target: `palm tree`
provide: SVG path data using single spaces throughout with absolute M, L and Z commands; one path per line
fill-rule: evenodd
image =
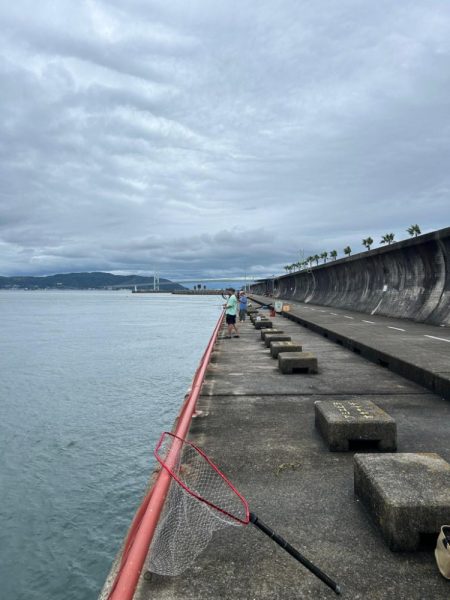
M 319 263 L 320 256 L 317 254 L 315 254 L 313 258 L 316 261 L 316 265 L 320 264 Z
M 385 244 L 386 242 L 389 246 L 393 240 L 394 242 L 394 237 L 395 237 L 394 233 L 389 233 L 385 235 L 382 238 L 380 243 Z
M 367 238 L 362 240 L 362 245 L 364 245 L 367 249 L 369 252 L 371 248 L 371 246 L 373 243 L 373 239 L 370 237 Z
M 320 258 L 322 258 L 324 262 L 325 263 L 326 263 L 328 255 L 328 253 L 329 252 L 325 251 L 321 253 Z
M 283 267 L 286 272 L 289 272 L 290 268 L 290 265 L 286 265 Z
M 331 252 L 330 250 L 330 257 L 334 258 L 332 259 L 336 261 L 337 255 L 338 254 L 336 250 L 332 250 Z
M 422 233 L 418 224 L 414 224 L 416 225 L 411 225 L 407 230 L 408 233 L 412 236 L 416 237 Z
M 314 257 L 313 256 L 309 256 L 307 259 L 307 262 L 310 268 L 312 266 L 312 262 L 314 259 Z
M 351 252 L 352 251 L 350 246 L 348 246 L 343 249 L 344 253 L 345 254 L 350 256 Z

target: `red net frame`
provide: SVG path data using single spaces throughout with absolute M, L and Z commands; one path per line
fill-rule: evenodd
M 231 525 L 238 526 L 246 525 L 250 522 L 306 567 L 339 595 L 341 589 L 333 580 L 251 512 L 245 499 L 204 452 L 192 443 L 172 433 L 164 431 L 154 452 L 155 458 L 171 478 L 170 487 L 165 501 L 163 513 L 161 517 L 150 549 L 148 566 L 150 571 L 162 575 L 179 575 L 194 562 L 196 558 L 206 547 L 215 531 Z
M 248 503 L 228 479 L 202 450 L 190 442 L 170 432 L 163 432 L 154 452 L 155 459 L 183 489 L 186 493 L 232 520 L 235 524 L 246 525 L 250 522 L 250 513 Z M 202 481 L 197 481 L 197 490 L 187 480 L 189 476 L 185 477 L 183 473 L 183 457 L 187 450 L 193 452 L 195 459 L 201 466 L 203 473 L 207 473 L 207 477 Z

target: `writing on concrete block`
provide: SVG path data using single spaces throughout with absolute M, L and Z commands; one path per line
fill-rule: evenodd
M 331 451 L 346 451 L 364 446 L 370 446 L 379 450 L 390 451 L 396 451 L 396 424 L 394 419 L 374 403 L 368 400 L 354 400 L 352 401 L 316 401 L 315 406 L 315 420 L 316 426 L 327 443 Z
M 374 419 L 376 415 L 375 415 L 373 410 L 367 405 L 363 406 L 359 403 L 350 401 L 346 403 L 334 401 L 333 404 L 342 416 L 346 419 L 354 419 L 359 418 L 370 419 Z

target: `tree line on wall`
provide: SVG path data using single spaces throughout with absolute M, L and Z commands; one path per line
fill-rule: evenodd
M 324 264 L 329 259 L 336 260 L 338 255 L 337 250 L 332 250 L 329 252 L 325 251 L 320 254 L 311 255 L 306 258 L 294 263 L 284 266 L 285 271 L 288 272 L 311 268 L 314 264 L 319 265 L 319 261 L 322 260 Z M 411 237 L 416 237 L 422 233 L 418 224 L 414 224 L 407 228 L 407 230 Z M 380 243 L 389 245 L 393 242 L 395 237 L 394 233 L 387 233 L 381 237 Z M 370 236 L 362 240 L 362 244 L 369 252 L 374 242 L 374 241 Z M 350 256 L 352 251 L 351 246 L 347 246 L 343 249 L 343 253 L 347 256 Z

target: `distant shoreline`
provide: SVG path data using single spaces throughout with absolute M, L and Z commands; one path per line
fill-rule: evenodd
M 91 290 L 96 289 L 109 290 L 126 289 L 131 290 L 138 287 L 142 289 L 146 287 L 152 289 L 155 285 L 154 277 L 147 277 L 136 275 L 116 275 L 105 272 L 80 272 L 78 273 L 69 273 L 44 276 L 16 276 L 8 277 L 0 276 L 0 289 L 24 289 L 28 290 L 45 289 L 52 289 Z M 156 283 L 159 287 L 163 287 L 164 291 L 171 292 L 175 290 L 187 290 L 184 286 L 166 279 L 161 278 L 157 278 Z

